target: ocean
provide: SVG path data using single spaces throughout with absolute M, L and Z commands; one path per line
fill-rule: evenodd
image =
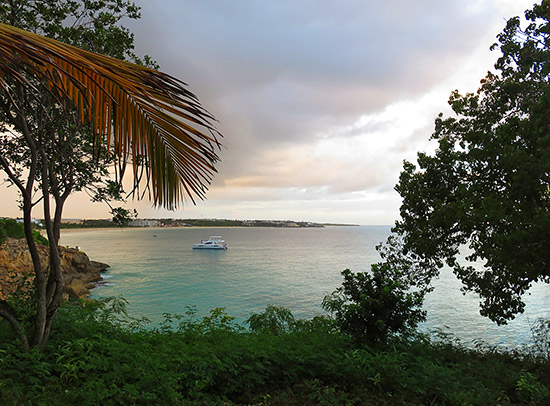
M 331 226 L 322 228 L 161 228 L 63 230 L 60 244 L 80 247 L 91 259 L 110 264 L 111 268 L 103 275 L 105 283 L 92 291 L 92 298 L 123 296 L 128 302 L 128 313 L 134 317 L 147 317 L 153 326 L 163 320 L 163 313 L 184 314 L 190 306 L 196 306 L 199 315 L 206 315 L 211 308 L 224 307 L 229 315 L 241 323 L 252 313 L 263 311 L 268 304 L 285 306 L 297 317 L 308 318 L 324 313 L 321 307 L 322 298 L 342 284 L 341 270 L 350 269 L 355 272 L 369 271 L 371 264 L 380 260 L 375 246 L 389 235 L 390 226 Z M 505 326 L 498 326 L 480 315 L 478 298 L 470 293 L 463 295 L 460 289 L 461 285 L 450 269 L 443 269 L 439 278 L 434 281 L 435 290 L 426 297 L 427 320 L 420 328 L 426 332 L 438 331 L 451 334 L 468 346 L 480 343 L 511 348 L 528 342 L 530 338 L 530 327 L 538 317 L 550 317 L 550 285 L 538 284 L 532 287 L 526 299 L 527 311 Z M 228 250 L 193 250 L 191 245 L 212 235 L 221 235 L 228 244 Z

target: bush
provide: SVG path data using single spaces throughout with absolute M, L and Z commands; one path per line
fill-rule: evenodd
M 25 238 L 24 225 L 21 223 L 13 219 L 0 219 L 0 245 L 5 242 L 6 237 L 19 238 Z M 38 243 L 45 245 L 49 245 L 49 241 L 44 237 L 37 230 L 33 230 L 33 239 Z
M 391 345 L 379 348 L 353 344 L 351 339 L 334 330 L 331 320 L 320 316 L 311 320 L 295 320 L 293 327 L 276 336 L 268 327 L 251 332 L 235 325 L 223 308 L 214 309 L 205 317 L 198 318 L 193 308 L 184 316 L 168 315 L 165 323 L 156 329 L 146 329 L 140 320 L 125 319 L 123 299 L 96 301 L 77 301 L 64 303 L 55 318 L 50 343 L 41 351 L 21 352 L 13 342 L 12 331 L 0 320 L 0 405 L 189 405 L 336 405 L 472 405 L 549 405 L 548 361 L 534 362 L 530 359 L 491 351 L 470 350 L 450 342 L 431 342 L 426 336 L 414 336 L 407 340 L 394 340 Z M 278 319 L 276 307 L 270 305 L 262 315 Z
M 259 313 L 253 313 L 245 322 L 249 324 L 251 331 L 259 332 L 268 331 L 275 335 L 278 335 L 282 333 L 291 331 L 295 325 L 296 321 L 291 311 L 283 307 L 268 305 L 266 308 L 265 312 Z
M 342 272 L 344 279 L 342 286 L 332 293 L 324 298 L 322 305 L 324 309 L 333 313 L 342 332 L 350 335 L 359 342 L 371 344 L 385 343 L 390 335 L 405 334 L 413 330 L 425 317 L 425 313 L 421 308 L 423 301 L 423 294 L 419 292 L 411 292 L 401 280 L 401 276 L 397 271 L 393 271 L 388 264 L 380 263 L 371 266 L 372 273 L 352 273 L 348 268 Z
M 531 326 L 531 330 L 532 342 L 528 350 L 531 356 L 535 358 L 540 358 L 547 361 L 550 361 L 550 318 L 540 318 L 535 321 L 535 324 Z
M 0 240 L 1 244 L 5 241 L 5 237 L 20 238 L 24 238 L 25 236 L 23 224 L 18 222 L 13 219 L 0 219 L 0 228 L 3 232 L 4 238 Z

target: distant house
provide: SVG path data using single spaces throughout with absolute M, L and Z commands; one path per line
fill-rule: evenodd
M 40 227 L 43 227 L 43 225 L 42 221 L 32 218 L 31 221 L 34 224 Z M 24 219 L 20 218 L 19 218 L 15 220 L 19 223 L 24 223 Z
M 153 220 L 138 219 L 130 221 L 128 225 L 131 227 L 157 227 L 161 224 L 159 220 Z

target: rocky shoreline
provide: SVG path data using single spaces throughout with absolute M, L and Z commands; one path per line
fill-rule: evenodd
M 110 267 L 109 265 L 95 261 L 91 261 L 85 253 L 75 248 L 59 247 L 64 285 L 63 290 L 64 299 L 75 298 L 87 298 L 90 294 L 90 290 L 103 280 L 101 273 Z M 33 277 L 33 266 L 30 254 L 24 239 L 7 238 L 5 242 L 0 248 L 0 300 L 4 300 L 18 291 L 23 293 L 32 285 Z M 43 268 L 47 267 L 49 259 L 49 248 L 39 243 L 38 247 Z

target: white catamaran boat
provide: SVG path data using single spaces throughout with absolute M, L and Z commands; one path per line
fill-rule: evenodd
M 223 240 L 221 236 L 210 236 L 208 240 L 202 240 L 201 243 L 195 244 L 193 244 L 192 248 L 195 249 L 227 249 L 227 243 Z

